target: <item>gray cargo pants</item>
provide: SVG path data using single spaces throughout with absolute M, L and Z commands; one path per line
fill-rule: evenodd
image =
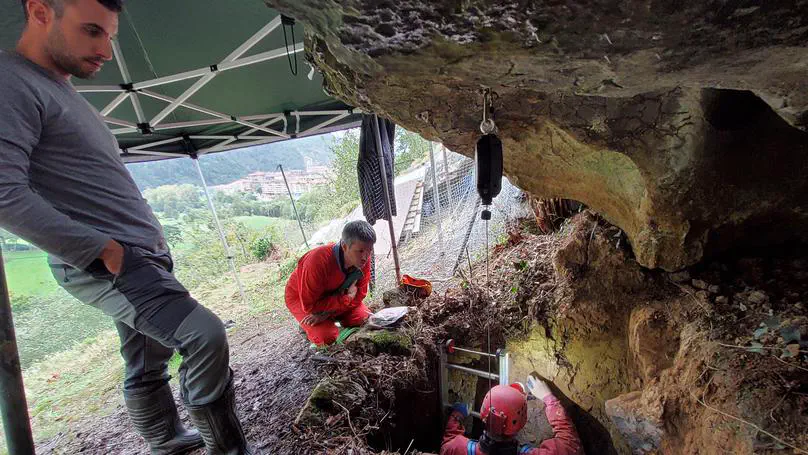
M 121 273 L 114 277 L 98 259 L 84 271 L 66 265 L 56 264 L 51 265 L 54 276 L 62 287 L 79 301 L 96 307 L 113 318 L 121 341 L 121 354 L 125 362 L 124 395 L 160 387 L 169 380 L 168 362 L 176 348 L 183 359 L 179 372 L 180 389 L 184 402 L 194 406 L 207 405 L 222 396 L 230 379 L 229 352 L 224 325 L 217 316 L 197 302 L 172 274 L 173 262 L 168 251 L 155 253 L 135 246 L 124 245 L 124 258 Z

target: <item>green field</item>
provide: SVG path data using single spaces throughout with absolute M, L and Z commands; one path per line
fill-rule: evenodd
M 232 220 L 243 224 L 251 230 L 260 231 L 272 226 L 278 227 L 290 245 L 296 246 L 303 243 L 303 239 L 296 221 L 292 220 L 262 216 L 239 216 L 232 218 Z M 307 236 L 314 232 L 307 229 Z
M 53 278 L 46 259 L 47 255 L 39 249 L 29 251 L 17 251 L 3 252 L 3 256 L 6 276 L 11 293 L 15 295 L 31 295 L 38 296 L 50 294 L 59 288 Z

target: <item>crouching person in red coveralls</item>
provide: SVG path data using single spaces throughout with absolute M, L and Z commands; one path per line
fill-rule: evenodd
M 521 384 L 499 385 L 492 388 L 485 397 L 480 410 L 481 417 L 486 426 L 480 441 L 471 440 L 465 437 L 462 421 L 468 414 L 465 404 L 454 404 L 441 445 L 440 455 L 515 455 L 519 454 L 540 455 L 576 455 L 583 454 L 580 440 L 572 422 L 557 398 L 553 396 L 547 384 L 532 376 L 527 380 L 530 393 L 544 402 L 546 415 L 555 433 L 554 438 L 543 441 L 538 448 L 527 445 L 519 445 L 515 437 L 527 422 L 527 396 Z
M 338 320 L 343 327 L 357 327 L 363 325 L 368 319 L 370 312 L 363 302 L 367 294 L 370 277 L 371 256 L 376 238 L 375 232 L 369 223 L 360 220 L 347 223 L 343 230 L 340 242 L 317 247 L 302 256 L 288 281 L 285 292 L 286 306 L 306 333 L 310 341 L 319 346 L 331 344 L 338 338 L 339 330 L 334 323 Z

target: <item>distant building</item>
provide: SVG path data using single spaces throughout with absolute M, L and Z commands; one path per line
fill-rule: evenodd
M 272 172 L 254 172 L 242 179 L 226 184 L 212 187 L 214 191 L 219 191 L 229 194 L 244 192 L 257 193 L 259 200 L 271 200 L 288 195 L 281 171 Z M 289 188 L 295 198 L 319 185 L 327 184 L 330 180 L 332 173 L 328 166 L 316 165 L 310 158 L 305 157 L 304 162 L 306 166 L 305 170 L 285 170 Z

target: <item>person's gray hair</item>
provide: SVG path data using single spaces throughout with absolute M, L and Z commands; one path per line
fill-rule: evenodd
M 376 234 L 372 226 L 366 221 L 362 220 L 358 220 L 347 223 L 343 229 L 341 237 L 341 242 L 350 247 L 353 242 L 358 241 L 374 244 L 376 241 Z

